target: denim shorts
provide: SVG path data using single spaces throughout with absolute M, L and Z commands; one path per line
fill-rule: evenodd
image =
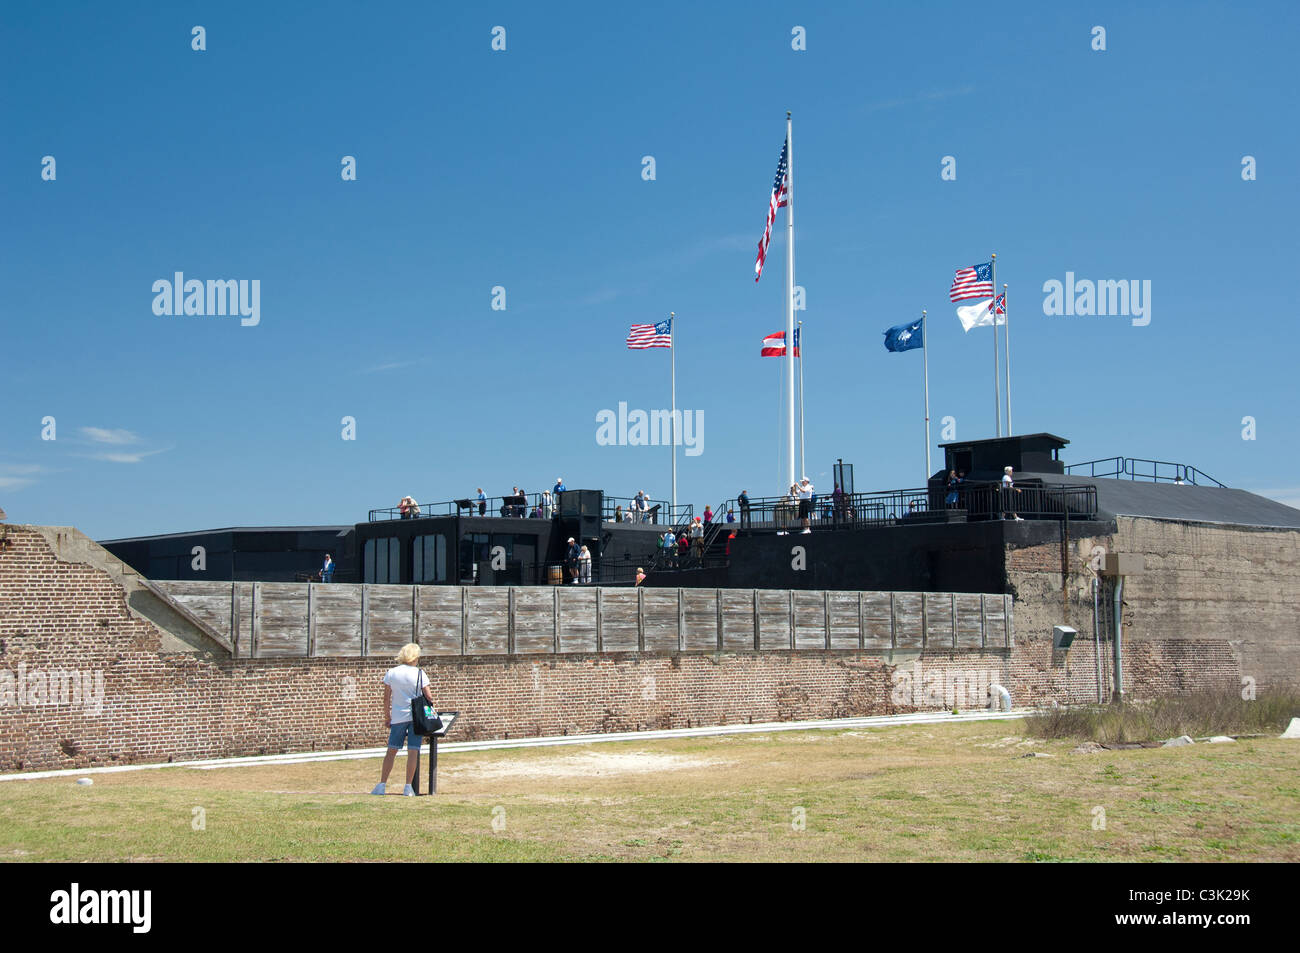
M 422 743 L 422 737 L 414 732 L 413 720 L 399 723 L 393 723 L 390 727 L 388 742 L 388 748 L 393 749 L 403 747 L 404 740 L 406 748 L 419 750 Z

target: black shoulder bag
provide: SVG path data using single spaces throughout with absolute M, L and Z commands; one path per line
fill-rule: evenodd
M 416 735 L 425 736 L 431 736 L 443 730 L 443 724 L 436 710 L 424 697 L 422 687 L 422 669 L 417 678 L 417 693 L 411 704 L 413 729 Z

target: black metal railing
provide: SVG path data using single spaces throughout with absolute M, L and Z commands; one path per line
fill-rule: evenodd
M 946 503 L 948 488 L 937 484 L 929 488 L 913 488 L 815 498 L 808 529 L 835 529 L 952 521 L 958 514 L 968 521 L 1021 517 L 1025 519 L 1094 519 L 1097 514 L 1096 488 L 1091 486 L 1027 482 L 1006 491 L 999 483 L 969 482 L 961 483 L 955 503 Z M 787 497 L 751 499 L 748 510 L 737 525 L 742 531 L 799 533 L 804 529 L 798 514 L 798 501 Z
M 1070 475 L 1084 475 L 1095 478 L 1125 478 L 1155 482 L 1182 483 L 1196 485 L 1213 485 L 1224 489 L 1226 485 L 1193 466 L 1165 461 L 1117 456 L 1067 465 L 1064 470 Z
M 310 582 L 353 583 L 360 582 L 359 574 L 356 570 L 346 571 L 336 570 L 332 572 L 331 578 L 327 580 L 323 578 L 321 569 L 310 572 L 297 572 L 294 576 L 294 582 Z
M 684 516 L 688 519 L 693 515 L 693 507 L 689 504 L 679 504 L 675 509 L 669 501 L 650 499 L 637 500 L 633 497 L 621 497 L 605 496 L 602 505 L 602 519 L 607 522 L 644 523 L 674 525 Z
M 559 504 L 554 493 L 524 493 L 525 502 L 519 504 L 514 496 L 493 496 L 481 501 L 475 497 L 432 503 L 416 503 L 414 507 L 398 505 L 368 510 L 368 518 L 370 522 L 412 518 L 453 516 L 457 515 L 517 518 L 551 518 L 559 513 Z M 630 522 L 674 525 L 683 521 L 688 522 L 693 515 L 693 505 L 681 504 L 675 508 L 666 500 L 645 500 L 645 507 L 633 511 Z M 628 511 L 634 497 L 613 497 L 605 496 L 602 506 L 602 519 L 613 522 L 618 507 Z
M 486 497 L 482 502 L 475 497 L 434 503 L 417 503 L 414 508 L 398 505 L 386 508 L 368 510 L 368 520 L 372 522 L 412 518 L 452 516 L 456 515 L 525 518 L 531 517 L 550 518 L 554 513 L 554 500 L 549 507 L 542 493 L 523 494 L 524 502 L 519 504 L 513 496 Z
M 462 579 L 446 584 L 475 585 L 589 585 L 617 586 L 634 584 L 638 567 L 649 575 L 654 560 L 648 553 L 626 559 L 610 555 L 591 558 L 588 580 L 582 578 L 582 562 L 579 563 L 577 582 L 564 561 L 532 561 L 528 562 L 509 560 L 501 570 L 488 570 L 486 560 L 483 565 L 471 564 Z

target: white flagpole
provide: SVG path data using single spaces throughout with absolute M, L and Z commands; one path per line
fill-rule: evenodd
M 671 511 L 667 521 L 669 525 L 673 525 L 676 519 L 677 497 L 676 455 L 677 443 L 677 416 L 675 400 L 675 335 L 676 329 L 675 312 L 670 312 L 670 341 L 671 363 L 671 419 L 672 441 L 671 447 L 672 457 L 671 502 Z
M 802 354 L 803 349 L 802 328 L 802 321 L 799 321 L 794 340 L 797 341 L 799 374 L 799 442 L 800 468 L 801 476 L 806 476 L 805 442 L 804 433 L 804 368 Z
M 930 417 L 928 387 L 928 331 L 926 319 L 927 312 L 923 308 L 922 317 L 923 365 L 924 375 L 925 417 L 926 482 L 927 487 L 932 472 L 931 465 Z
M 996 310 L 996 253 L 992 253 L 991 258 L 991 273 L 993 296 L 993 302 L 992 307 L 993 313 L 995 372 L 995 436 L 1001 437 L 1001 390 L 999 360 L 998 328 Z
M 1011 393 L 1011 371 L 1009 335 L 1009 304 L 1007 298 L 1007 286 L 1005 282 L 1003 286 L 1004 316 L 1005 320 L 1004 337 L 1006 356 L 1005 366 L 1006 384 L 1006 423 L 1008 436 L 1012 436 Z M 995 321 L 996 319 L 996 307 L 995 309 Z
M 788 439 L 788 470 L 789 482 L 792 486 L 796 482 L 795 471 L 795 409 L 793 340 L 794 336 L 794 255 L 792 123 L 791 112 L 787 111 L 787 255 L 786 307 L 787 313 L 785 340 L 787 344 L 786 355 L 788 378 L 787 389 Z

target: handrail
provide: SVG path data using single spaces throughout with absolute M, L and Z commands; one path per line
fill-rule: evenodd
M 946 486 L 936 485 L 930 487 L 859 493 L 842 496 L 838 505 L 831 499 L 819 499 L 810 520 L 812 531 L 870 526 L 905 525 L 925 522 L 948 521 L 951 510 L 961 510 L 968 521 L 999 519 L 1019 516 L 1024 519 L 1076 520 L 1096 518 L 1097 512 L 1097 492 L 1093 485 L 1026 482 L 1007 492 L 996 482 L 964 481 L 958 490 L 958 503 L 952 507 L 945 504 Z M 799 532 L 801 527 L 797 514 L 797 502 L 788 497 L 750 499 L 749 515 L 741 531 Z
M 399 519 L 457 515 L 462 509 L 456 500 L 433 503 L 416 503 L 417 513 L 412 516 L 402 514 L 400 506 L 368 510 L 368 521 L 372 522 Z M 483 515 L 522 518 L 530 517 L 543 503 L 543 495 L 539 493 L 525 493 L 526 503 L 522 506 L 504 503 L 507 497 L 502 496 L 486 497 Z M 479 515 L 480 501 L 475 497 L 466 497 L 470 507 L 465 511 L 474 516 Z M 548 519 L 550 515 L 543 507 L 542 516 Z
M 1118 456 L 1072 464 L 1065 467 L 1066 474 L 1075 474 L 1087 466 L 1089 478 L 1117 478 L 1125 476 L 1132 480 L 1146 480 L 1152 482 L 1189 483 L 1193 485 L 1212 484 L 1221 488 L 1227 488 L 1225 484 L 1191 465 L 1150 459 Z M 1109 467 L 1102 472 L 1097 472 L 1098 464 Z M 1146 469 L 1135 465 L 1147 464 Z
M 505 503 L 506 496 L 487 497 L 483 502 L 484 516 L 515 518 L 529 518 L 535 515 L 548 519 L 558 514 L 560 505 L 553 494 L 539 493 L 525 493 L 526 504 L 521 507 Z M 470 516 L 479 516 L 480 502 L 475 496 L 465 498 L 470 505 L 463 509 L 456 500 L 416 504 L 417 512 L 412 516 L 403 515 L 400 506 L 370 509 L 367 521 L 372 522 L 409 518 L 423 518 L 439 516 L 454 516 L 463 512 Z M 645 521 L 671 524 L 684 514 L 689 522 L 694 510 L 690 504 L 679 505 L 675 511 L 667 500 L 648 500 L 650 513 L 657 514 L 657 518 L 650 518 Z M 602 520 L 612 521 L 614 509 L 625 498 L 605 496 L 602 506 Z
M 1077 470 L 1081 470 L 1085 467 L 1089 468 L 1088 476 L 1095 478 L 1113 477 L 1124 472 L 1124 457 L 1116 456 L 1067 465 L 1064 470 L 1068 474 L 1072 474 Z M 1096 467 L 1100 464 L 1113 465 L 1113 469 L 1098 473 Z
M 629 522 L 646 522 L 671 523 L 673 515 L 672 508 L 670 501 L 645 498 L 645 509 L 638 512 L 630 507 L 635 500 L 634 495 L 629 497 L 613 496 L 604 496 L 602 506 L 602 520 L 608 522 L 615 522 L 615 510 L 621 507 L 624 512 L 633 512 L 633 519 L 624 521 Z M 646 514 L 657 512 L 659 519 L 645 519 Z

